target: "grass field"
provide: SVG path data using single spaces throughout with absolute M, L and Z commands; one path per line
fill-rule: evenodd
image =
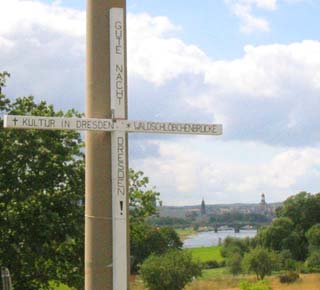
M 186 249 L 186 251 L 190 251 L 192 255 L 195 260 L 199 260 L 200 262 L 204 262 L 212 260 L 214 260 L 218 262 L 221 262 L 223 259 L 220 252 L 222 247 L 220 246 L 213 246 L 211 247 L 206 247 L 194 248 Z
M 240 282 L 246 280 L 255 281 L 255 278 L 252 276 L 240 276 L 234 277 L 230 275 L 223 273 L 218 273 L 222 269 L 217 269 L 219 271 L 213 270 L 208 270 L 206 274 L 201 278 L 194 281 L 184 289 L 187 290 L 240 290 L 239 286 Z M 289 284 L 281 284 L 279 281 L 278 276 L 271 276 L 266 279 L 268 283 L 272 288 L 274 290 L 320 290 L 320 274 L 307 274 L 305 275 L 300 275 L 301 279 L 295 283 Z M 143 285 L 142 281 L 138 280 L 134 284 L 133 282 L 131 289 L 134 290 L 148 290 Z M 204 276 L 207 275 L 207 278 Z
M 217 268 L 219 269 L 204 270 L 202 277 L 194 281 L 184 289 L 187 290 L 240 290 L 239 286 L 240 282 L 246 280 L 255 281 L 255 276 L 244 276 L 240 275 L 235 277 L 227 273 L 226 268 Z M 300 274 L 300 280 L 292 284 L 281 284 L 279 281 L 278 276 L 274 276 L 268 277 L 266 279 L 273 290 L 320 290 L 320 274 Z M 143 282 L 138 278 L 131 285 L 131 290 L 148 290 L 143 286 Z M 55 288 L 55 290 L 72 290 L 65 285 L 60 285 Z

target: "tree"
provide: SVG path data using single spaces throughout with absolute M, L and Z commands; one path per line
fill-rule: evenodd
M 285 217 L 290 218 L 298 232 L 305 232 L 311 227 L 315 224 L 320 223 L 320 193 L 314 195 L 306 192 L 301 192 L 287 199 L 280 208 L 276 210 L 277 217 Z
M 138 267 L 150 254 L 162 254 L 171 249 L 182 248 L 182 243 L 174 230 L 167 227 L 160 228 L 149 226 L 146 221 L 152 216 L 157 215 L 157 205 L 161 205 L 161 202 L 159 198 L 160 193 L 156 191 L 154 187 L 149 187 L 149 178 L 145 176 L 143 172 L 130 169 L 129 172 L 129 195 L 130 201 L 129 205 L 130 209 L 130 244 L 132 260 L 131 266 L 131 270 L 134 274 L 138 271 Z
M 236 275 L 240 274 L 242 271 L 242 259 L 243 257 L 238 253 L 234 253 L 234 254 L 227 257 L 226 262 L 226 266 L 228 267 L 231 274 Z
M 316 272 L 320 271 L 320 250 L 313 250 L 310 254 L 306 261 L 306 263 L 307 267 L 311 270 L 318 271 Z
M 277 209 L 277 217 L 285 217 L 290 219 L 293 223 L 293 231 L 291 236 L 286 240 L 292 245 L 291 248 L 294 258 L 301 261 L 305 260 L 308 254 L 308 242 L 306 236 L 306 232 L 314 225 L 320 222 L 320 193 L 314 195 L 306 192 L 301 192 L 287 199 L 280 208 Z
M 157 205 L 161 205 L 161 202 L 159 198 L 160 192 L 155 191 L 155 187 L 149 187 L 149 178 L 145 176 L 142 171 L 134 171 L 133 169 L 129 169 L 129 191 L 130 193 L 129 197 L 130 217 L 130 223 L 133 224 L 140 223 L 144 223 L 147 218 L 153 215 L 157 214 Z
M 1 150 L 0 161 L 0 264 L 9 268 L 12 275 L 14 289 L 23 290 L 49 289 L 49 281 L 63 282 L 78 289 L 82 289 L 83 279 L 83 207 L 79 205 L 83 199 L 84 185 L 84 157 L 82 151 L 82 140 L 78 133 L 71 131 L 53 131 L 15 130 L 3 129 L 1 120 L 0 129 L 0 146 Z M 78 116 L 77 112 L 71 110 L 66 113 L 56 111 L 44 102 L 36 103 L 33 97 L 24 97 L 12 102 L 1 93 L 0 98 L 0 107 L 1 115 L 5 113 L 27 115 L 62 116 Z M 0 76 L 0 87 L 3 88 L 8 74 L 3 72 Z
M 236 253 L 240 254 L 242 256 L 247 252 L 249 251 L 250 247 L 251 240 L 249 238 L 243 239 L 231 237 L 227 237 L 224 241 L 222 250 L 221 251 L 222 256 L 226 258 L 227 258 L 234 255 Z
M 320 223 L 313 225 L 308 231 L 307 230 L 306 237 L 308 241 L 310 251 L 315 250 L 320 250 Z
M 266 275 L 270 275 L 273 267 L 272 258 L 270 252 L 269 252 L 265 249 L 260 247 L 256 247 L 258 248 L 253 249 L 248 253 L 245 254 L 243 261 L 243 265 L 244 269 L 248 272 L 254 272 L 256 275 L 258 280 L 263 280 Z
M 200 264 L 192 261 L 191 254 L 185 251 L 174 250 L 167 253 L 161 256 L 152 255 L 148 258 L 144 262 L 141 267 L 141 275 L 147 287 L 151 290 L 182 290 L 187 284 L 191 282 L 193 278 L 201 275 L 201 268 Z
M 131 227 L 131 231 L 130 235 L 131 239 L 131 254 L 133 258 L 131 270 L 134 274 L 138 272 L 138 267 L 146 258 L 152 254 L 163 254 L 170 250 L 175 249 L 181 249 L 183 244 L 174 229 L 168 227 L 164 227 L 160 228 L 152 227 L 144 223 L 138 223 Z
M 257 234 L 256 239 L 262 246 L 275 251 L 279 252 L 285 250 L 289 250 L 293 256 L 293 257 L 298 258 L 303 255 L 301 247 L 301 242 L 302 244 L 301 238 L 295 230 L 294 224 L 290 218 L 286 217 L 275 218 L 270 226 L 261 228 Z

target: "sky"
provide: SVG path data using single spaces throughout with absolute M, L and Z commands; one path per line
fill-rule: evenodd
M 320 94 L 320 0 L 127 0 L 128 36 L 128 83 L 129 119 L 183 122 L 221 123 L 224 127 L 224 136 L 174 136 L 129 134 L 129 166 L 137 170 L 142 170 L 159 192 L 164 205 L 183 205 L 200 204 L 202 198 L 209 204 L 233 203 L 237 202 L 256 203 L 260 201 L 260 194 L 265 193 L 267 202 L 279 202 L 301 191 L 320 192 L 320 124 L 319 120 Z M 0 71 L 6 70 L 12 74 L 4 93 L 12 99 L 20 96 L 33 95 L 39 100 L 45 100 L 57 109 L 75 108 L 84 113 L 85 87 L 85 0 L 0 0 Z

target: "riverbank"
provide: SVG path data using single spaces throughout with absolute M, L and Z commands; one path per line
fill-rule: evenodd
M 187 227 L 189 228 L 175 228 L 175 230 L 177 233 L 181 241 L 183 241 L 199 233 L 199 232 L 195 230 L 191 227 Z
M 256 236 L 257 232 L 256 230 L 241 230 L 240 232 L 236 233 L 232 230 L 224 230 L 222 231 L 217 231 L 219 232 L 211 231 L 197 232 L 186 237 L 183 241 L 184 245 L 182 246 L 185 248 L 193 248 L 202 247 L 217 246 L 222 244 L 224 240 L 228 237 L 233 237 L 242 239 L 248 237 L 252 238 Z

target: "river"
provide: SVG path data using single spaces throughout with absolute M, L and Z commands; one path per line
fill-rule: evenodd
M 212 231 L 205 232 L 201 232 L 186 239 L 183 246 L 184 248 L 205 247 L 219 245 L 219 239 L 222 243 L 223 242 L 225 238 L 230 237 L 243 238 L 250 237 L 254 237 L 258 231 L 254 230 L 240 230 L 240 232 L 235 234 L 234 230 L 223 230 L 225 231 L 220 231 L 216 232 Z

